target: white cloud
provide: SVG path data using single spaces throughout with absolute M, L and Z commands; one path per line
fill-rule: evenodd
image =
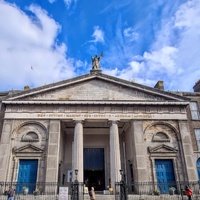
M 141 65 L 139 65 L 141 64 L 135 61 L 132 61 L 129 63 L 131 67 L 134 74 L 135 74 L 139 73 Z
M 55 20 L 48 16 L 46 11 L 36 6 L 31 5 L 28 9 L 36 16 L 34 18 L 27 15 L 15 5 L 9 4 L 3 1 L 0 1 L 0 71 L 0 80 L 1 90 L 4 89 L 19 88 L 28 84 L 34 86 L 34 87 L 39 85 L 57 81 L 61 79 L 65 79 L 74 76 L 73 65 L 73 59 L 66 59 L 67 46 L 63 43 L 59 44 L 56 41 L 57 36 L 61 28 Z
M 71 5 L 76 3 L 78 1 L 76 0 L 64 0 L 64 2 L 67 8 L 69 9 L 71 6 Z
M 172 74 L 176 73 L 176 65 L 175 61 L 177 52 L 178 51 L 177 48 L 170 46 L 165 46 L 157 51 L 147 52 L 144 53 L 143 57 L 146 62 L 146 65 L 148 65 L 150 69 L 150 70 L 155 71 L 165 70 L 167 74 L 174 75 Z
M 167 89 L 171 90 L 175 90 L 177 89 L 187 91 L 191 90 L 196 81 L 200 78 L 200 53 L 199 49 L 200 39 L 200 0 L 189 0 L 179 6 L 175 14 L 167 18 L 167 15 L 162 19 L 161 28 L 157 33 L 155 37 L 156 38 L 151 47 L 149 51 L 144 52 L 142 56 L 130 56 L 129 66 L 120 70 L 114 70 L 119 77 L 123 77 L 129 80 L 134 79 L 144 83 L 155 84 L 159 79 L 163 79 L 167 82 L 165 84 Z M 124 32 L 124 36 L 130 36 L 132 32 L 134 33 L 132 29 L 128 29 Z M 130 54 L 130 52 L 126 52 L 126 54 Z M 138 60 L 137 58 L 141 58 Z
M 129 27 L 125 29 L 124 29 L 123 33 L 125 38 L 127 38 L 130 42 L 137 41 L 139 38 L 139 34 L 133 29 L 135 28 Z
M 198 19 L 195 17 L 199 17 L 200 15 L 200 1 L 198 0 L 190 0 L 183 4 L 181 5 L 179 9 L 176 13 L 175 18 L 175 27 L 185 28 L 183 27 L 189 28 L 196 27 L 200 27 L 200 23 Z M 200 30 L 196 30 L 199 32 Z
M 164 72 L 168 81 L 169 79 L 169 83 L 167 83 L 169 89 L 177 88 L 183 90 L 192 90 L 193 85 L 200 77 L 200 72 L 199 68 L 200 64 L 200 53 L 199 49 L 200 39 L 200 21 L 198 20 L 200 17 L 200 0 L 190 0 L 180 6 L 173 17 L 169 18 L 167 24 L 165 19 L 163 22 L 163 26 L 161 30 L 158 34 L 158 38 L 155 42 L 153 46 L 154 51 L 160 52 L 156 55 L 157 59 L 161 59 L 162 52 L 165 59 L 166 63 L 161 64 L 161 66 L 165 65 L 167 67 L 160 70 L 163 74 Z M 163 49 L 167 48 L 170 44 L 172 50 L 163 52 Z M 156 65 L 152 65 L 153 67 Z M 170 72 L 174 72 L 173 74 Z
M 93 36 L 94 40 L 91 41 L 96 43 L 97 42 L 104 43 L 104 34 L 103 30 L 101 30 L 99 26 L 95 26 L 94 29 L 94 33 L 93 31 L 92 38 Z

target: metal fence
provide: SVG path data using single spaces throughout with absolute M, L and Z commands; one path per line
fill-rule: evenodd
M 115 185 L 115 200 L 128 200 L 128 188 L 125 182 L 123 181 L 119 182 L 116 182 Z
M 161 196 L 165 199 L 165 197 L 171 197 L 166 199 L 174 199 L 175 195 L 179 199 L 186 199 L 184 191 L 186 184 L 193 190 L 193 199 L 200 199 L 200 182 L 173 182 L 169 183 L 143 182 L 135 182 L 128 185 L 124 182 L 120 181 L 122 182 L 116 183 L 114 190 L 115 192 L 115 199 L 118 200 L 136 199 L 144 195 L 144 199 L 153 199 L 154 196 L 157 200 L 157 196 Z M 0 200 L 6 199 L 7 193 L 10 187 L 16 191 L 16 199 L 31 199 L 54 200 L 58 199 L 59 191 L 60 187 L 68 187 L 68 200 L 84 200 L 84 184 L 79 182 L 67 183 L 63 185 L 56 183 L 39 182 L 35 184 L 28 183 L 10 182 L 0 182 Z
M 58 194 L 59 186 L 57 183 L 42 182 L 34 183 L 29 183 L 11 182 L 0 182 L 0 195 L 6 195 L 9 190 L 10 187 L 16 191 L 14 192 L 18 195 L 24 194 L 25 195 L 31 194 L 34 195 L 54 195 Z M 70 188 L 68 183 L 65 185 L 68 186 Z
M 71 200 L 83 200 L 84 198 L 84 184 L 77 181 L 76 181 L 72 183 L 71 186 L 71 190 L 70 192 L 71 196 Z
M 194 195 L 199 195 L 200 193 L 200 182 L 170 182 L 166 183 L 150 182 L 135 182 L 128 185 L 127 186 L 129 195 L 130 194 L 136 194 L 141 195 L 139 194 L 148 195 L 154 195 L 167 194 L 171 195 L 175 194 L 180 195 L 184 195 L 185 186 L 188 185 L 192 190 Z
M 61 185 L 57 183 L 44 182 L 30 183 L 10 182 L 0 182 L 0 200 L 2 199 L 6 199 L 7 198 L 2 198 L 7 196 L 9 189 L 11 188 L 16 191 L 15 192 L 16 199 L 35 199 L 40 196 L 42 200 L 43 199 L 58 199 L 59 191 L 60 187 L 67 187 L 68 189 L 68 199 L 73 200 L 83 200 L 84 196 L 84 190 L 83 183 L 76 182 L 70 183 L 66 183 L 63 185 Z

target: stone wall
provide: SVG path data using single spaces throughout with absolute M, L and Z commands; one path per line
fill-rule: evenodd
M 198 150 L 197 142 L 196 140 L 195 133 L 194 129 L 200 129 L 200 119 L 198 120 L 192 120 L 191 113 L 189 105 L 187 108 L 187 112 L 189 127 L 191 135 L 192 144 L 192 148 L 194 153 L 193 156 L 193 161 L 196 169 L 196 163 L 197 161 L 200 157 L 200 150 Z M 189 93 L 189 92 L 187 93 L 183 93 L 182 95 L 189 98 L 192 101 L 196 101 L 198 103 L 199 113 L 200 115 L 200 92 L 193 93 Z M 195 170 L 196 172 L 196 176 L 198 177 L 197 173 L 197 169 Z

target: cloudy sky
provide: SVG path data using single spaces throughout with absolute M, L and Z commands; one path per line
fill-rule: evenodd
M 89 73 L 91 66 L 91 56 L 103 52 L 103 57 L 101 63 L 103 73 L 108 74 L 147 85 L 152 86 L 159 80 L 164 80 L 166 90 L 172 90 L 191 91 L 194 84 L 200 77 L 200 0 L 155 0 L 151 1 L 143 0 L 30 0 L 0 0 L 0 91 L 4 91 L 12 89 L 22 89 L 24 85 L 35 87 L 54 82 Z

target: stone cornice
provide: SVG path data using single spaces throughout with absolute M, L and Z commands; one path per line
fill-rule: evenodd
M 114 101 L 116 100 L 108 101 L 99 101 L 95 100 L 95 101 L 90 100 L 82 101 L 42 101 L 38 100 L 34 101 L 17 101 L 11 100 L 13 101 L 6 100 L 1 102 L 5 104 L 9 104 L 16 105 L 14 104 L 21 105 L 28 105 L 32 104 L 37 105 L 74 105 L 175 105 L 183 105 L 185 106 L 189 104 L 189 102 L 183 101 Z

